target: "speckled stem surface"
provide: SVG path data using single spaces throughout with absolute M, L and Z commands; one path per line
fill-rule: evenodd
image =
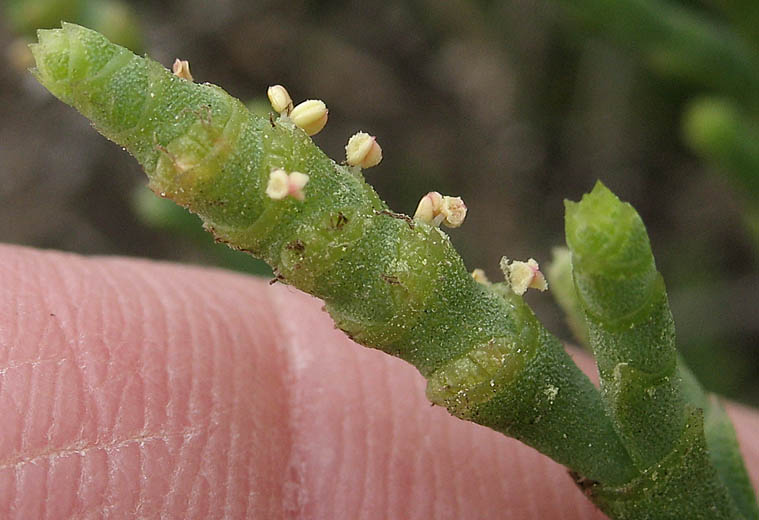
M 474 281 L 443 231 L 391 211 L 355 170 L 335 163 L 286 117 L 271 120 L 251 115 L 242 104 L 215 85 L 194 83 L 174 76 L 155 61 L 137 56 L 83 27 L 64 23 L 63 29 L 39 31 L 39 43 L 32 47 L 37 64 L 34 74 L 52 93 L 87 116 L 102 134 L 127 149 L 145 169 L 152 189 L 199 214 L 218 240 L 266 260 L 275 270 L 277 279 L 321 298 L 337 326 L 358 342 L 412 362 L 428 380 L 427 397 L 457 416 L 490 427 L 525 442 L 572 469 L 584 487 L 593 486 L 595 501 L 617 518 L 659 518 L 655 516 L 629 516 L 629 508 L 616 508 L 624 500 L 642 504 L 650 497 L 645 490 L 652 479 L 646 466 L 648 454 L 628 441 L 632 433 L 611 421 L 620 417 L 539 322 L 524 301 L 503 284 L 483 285 Z M 704 435 L 697 409 L 673 421 L 687 434 L 671 436 L 668 456 L 678 460 L 665 468 L 683 468 L 679 461 L 699 456 L 690 447 Z M 309 174 L 303 202 L 292 198 L 273 200 L 264 193 L 271 170 L 280 168 Z M 720 508 L 725 493 L 707 498 Z M 682 500 L 683 495 L 669 494 L 668 501 Z M 624 494 L 625 486 L 633 486 L 635 494 Z M 660 463 L 661 452 L 649 457 Z

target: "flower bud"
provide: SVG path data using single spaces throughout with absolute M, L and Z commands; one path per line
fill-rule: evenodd
M 274 200 L 281 200 L 288 196 L 295 198 L 296 200 L 303 201 L 305 197 L 303 189 L 309 180 L 309 175 L 296 171 L 289 174 L 281 168 L 271 170 L 266 190 L 267 196 Z
M 189 81 L 193 81 L 193 78 L 190 72 L 189 62 L 186 60 L 181 60 L 177 58 L 173 64 L 172 69 L 173 74 L 178 77 Z
M 328 111 L 324 102 L 320 100 L 308 100 L 299 104 L 292 109 L 290 116 L 295 125 L 301 128 L 310 136 L 317 134 L 326 124 L 328 116 Z
M 350 138 L 346 146 L 346 162 L 352 166 L 358 166 L 362 168 L 368 168 L 378 165 L 382 159 L 382 151 L 375 137 L 363 132 L 358 132 Z
M 280 85 L 269 86 L 267 91 L 267 95 L 273 109 L 278 113 L 284 113 L 289 114 L 293 108 L 293 102 L 288 92 L 284 86 Z

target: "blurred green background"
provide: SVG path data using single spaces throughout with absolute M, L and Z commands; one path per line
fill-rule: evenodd
M 470 268 L 482 267 L 496 280 L 500 256 L 549 262 L 552 247 L 563 243 L 563 198 L 577 199 L 599 179 L 636 207 L 647 224 L 658 265 L 667 282 L 681 350 L 706 387 L 743 402 L 759 405 L 759 2 L 752 0 L 529 0 L 337 2 L 262 2 L 237 0 L 166 2 L 125 2 L 85 0 L 6 0 L 0 30 L 4 64 L 0 73 L 0 241 L 83 253 L 139 256 L 265 272 L 255 260 L 214 244 L 184 212 L 160 204 L 146 192 L 140 167 L 123 151 L 102 138 L 72 109 L 51 98 L 28 74 L 23 39 L 32 37 L 34 26 L 56 26 L 61 18 L 86 24 L 170 67 L 175 57 L 189 60 L 195 80 L 214 82 L 260 111 L 268 84 L 285 84 L 296 102 L 318 96 L 330 107 L 330 123 L 314 140 L 332 157 L 342 161 L 346 139 L 360 129 L 377 135 L 386 156 L 381 165 L 365 174 L 393 209 L 412 214 L 421 195 L 432 189 L 464 198 L 470 210 L 465 226 L 449 233 Z M 527 296 L 543 320 L 562 339 L 572 338 L 549 293 Z

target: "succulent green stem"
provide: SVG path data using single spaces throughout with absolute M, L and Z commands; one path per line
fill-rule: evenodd
M 595 500 L 606 511 L 613 511 L 618 518 L 638 518 L 643 503 L 651 518 L 701 518 L 705 511 L 710 511 L 710 518 L 756 518 L 755 497 L 747 501 L 741 491 L 729 492 L 725 475 L 745 476 L 745 469 L 732 467 L 728 472 L 718 470 L 708 451 L 703 418 L 706 411 L 719 432 L 730 435 L 716 405 L 709 404 L 697 383 L 686 369 L 678 364 L 674 326 L 662 278 L 656 268 L 645 227 L 636 211 L 600 183 L 578 203 L 566 202 L 566 239 L 571 252 L 571 264 L 577 298 L 584 312 L 591 346 L 598 364 L 603 399 L 618 432 L 641 474 L 639 479 L 621 488 L 610 490 L 605 485 L 589 489 Z M 670 500 L 673 493 L 690 498 L 677 507 Z M 717 441 L 718 434 L 709 436 L 715 445 L 726 445 Z
M 605 391 L 601 395 L 515 292 L 505 284 L 482 285 L 473 280 L 445 234 L 436 226 L 390 211 L 357 170 L 331 161 L 288 116 L 268 119 L 255 116 L 221 88 L 176 77 L 154 61 L 136 56 L 84 27 L 64 23 L 62 30 L 39 31 L 39 43 L 32 48 L 37 64 L 34 74 L 52 93 L 87 116 L 104 136 L 125 147 L 144 167 L 152 190 L 196 212 L 218 240 L 268 261 L 279 280 L 322 298 L 336 325 L 356 341 L 411 362 L 428 380 L 427 397 L 457 416 L 493 428 L 525 442 L 572 469 L 600 506 L 618 518 L 647 518 L 642 505 L 688 500 L 684 485 L 704 491 L 698 507 L 715 507 L 724 518 L 739 518 L 703 447 L 702 410 L 687 407 L 681 394 L 669 335 L 673 332 L 660 277 L 648 257 L 616 265 L 584 255 L 583 277 L 574 279 L 584 295 L 584 310 L 603 319 L 591 328 L 591 343 L 607 333 L 610 348 L 599 357 Z M 605 281 L 591 272 L 595 265 L 614 268 L 633 297 L 615 288 L 610 294 L 592 295 Z M 276 173 L 283 182 L 298 172 L 297 197 L 266 187 Z M 626 210 L 619 213 L 621 226 L 647 247 L 645 232 Z M 655 342 L 637 354 L 640 341 L 627 341 L 625 333 L 629 324 Z M 581 233 L 573 246 L 580 252 L 589 240 L 601 244 L 605 238 Z M 636 428 L 664 424 L 660 435 L 637 432 Z M 648 419 L 636 417 L 642 405 L 651 406 Z M 606 229 L 614 246 L 621 244 L 616 231 Z M 625 283 L 622 267 L 630 267 L 633 278 Z M 639 318 L 653 315 L 653 325 Z

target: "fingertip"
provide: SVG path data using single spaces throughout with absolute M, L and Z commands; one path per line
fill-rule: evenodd
M 215 516 L 243 517 L 255 511 L 266 517 L 280 516 L 283 500 L 282 475 L 287 469 L 290 445 L 286 354 L 260 281 L 219 271 L 116 258 L 89 259 L 81 256 L 2 246 L 0 340 L 3 345 L 0 375 L 0 481 L 14 483 L 0 497 L 0 518 L 58 518 L 105 510 L 116 516 Z

